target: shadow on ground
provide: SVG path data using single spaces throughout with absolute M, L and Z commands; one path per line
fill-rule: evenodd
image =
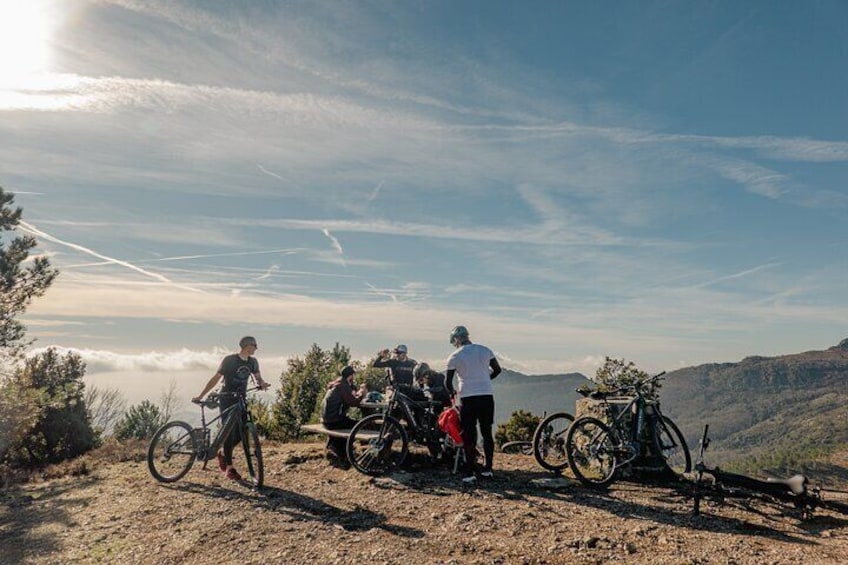
M 296 521 L 315 521 L 338 526 L 347 531 L 365 531 L 377 528 L 398 536 L 412 538 L 422 538 L 426 534 L 421 530 L 388 523 L 385 515 L 359 506 L 347 511 L 322 501 L 302 494 L 271 486 L 265 486 L 259 491 L 235 491 L 228 488 L 192 483 L 184 483 L 179 485 L 166 485 L 165 488 L 208 496 L 213 498 L 236 497 L 247 501 L 254 505 L 261 505 L 265 510 L 283 514 Z
M 565 487 L 549 489 L 534 484 L 533 480 L 553 478 L 553 474 L 537 471 L 515 470 L 499 470 L 494 479 L 487 480 L 479 479 L 475 485 L 468 486 L 446 468 L 424 472 L 405 472 L 373 480 L 377 487 L 401 490 L 406 488 L 433 496 L 449 496 L 457 492 L 484 491 L 505 499 L 523 501 L 540 507 L 543 512 L 552 513 L 566 520 L 570 518 L 567 507 L 553 507 L 549 505 L 537 505 L 541 501 L 559 501 L 598 509 L 623 518 L 711 532 L 739 534 L 808 545 L 817 543 L 792 531 L 795 527 L 815 536 L 831 528 L 848 526 L 848 520 L 824 515 L 802 522 L 791 507 L 759 501 L 731 501 L 731 505 L 763 518 L 768 524 L 756 523 L 740 518 L 715 513 L 709 508 L 703 508 L 701 516 L 693 516 L 691 499 L 686 486 L 671 480 L 656 478 L 643 482 L 620 481 L 611 486 L 609 490 L 598 490 L 587 488 L 575 481 L 564 479 L 559 483 Z M 635 492 L 640 500 L 632 499 Z
M 52 484 L 39 488 L 25 491 L 15 486 L 0 490 L 0 564 L 15 564 L 24 562 L 28 556 L 41 555 L 60 550 L 60 541 L 54 534 L 36 532 L 37 527 L 48 524 L 56 524 L 69 528 L 75 525 L 67 509 L 76 506 L 87 506 L 92 501 L 91 497 L 72 493 L 93 483 L 96 479 L 85 477 L 74 481 L 56 485 Z

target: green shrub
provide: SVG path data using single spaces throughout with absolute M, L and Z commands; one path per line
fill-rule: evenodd
M 158 407 L 148 400 L 144 400 L 140 404 L 131 406 L 118 423 L 115 428 L 115 436 L 118 440 L 137 439 L 149 439 L 156 431 L 160 427 L 164 424 L 164 416 L 162 412 Z
M 534 415 L 528 411 L 522 410 L 514 411 L 509 420 L 496 428 L 495 441 L 498 446 L 511 441 L 531 441 L 534 431 L 541 421 L 540 417 Z

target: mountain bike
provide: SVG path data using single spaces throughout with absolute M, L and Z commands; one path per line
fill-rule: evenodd
M 659 401 L 649 401 L 646 396 L 665 372 L 640 380 L 625 388 L 607 392 L 592 392 L 593 396 L 601 400 L 608 416 L 609 424 L 589 415 L 575 420 L 569 429 L 566 438 L 566 451 L 568 463 L 575 476 L 584 484 L 601 488 L 611 483 L 621 468 L 641 457 L 652 457 L 660 460 L 667 470 L 679 475 L 691 471 L 691 456 L 685 440 L 678 427 L 667 417 L 661 414 Z M 632 395 L 631 399 L 616 416 L 606 398 L 623 394 Z
M 246 465 L 249 481 L 255 489 L 261 488 L 264 478 L 264 469 L 260 441 L 253 417 L 248 408 L 246 392 L 258 391 L 260 387 L 254 387 L 245 392 L 225 392 L 209 394 L 205 400 L 193 401 L 201 407 L 201 426 L 196 428 L 183 421 L 172 421 L 165 424 L 154 434 L 149 445 L 147 457 L 148 467 L 153 477 L 161 482 L 169 483 L 177 481 L 187 474 L 196 460 L 202 461 L 204 470 L 207 462 L 215 458 L 225 439 L 232 433 L 239 434 L 246 461 Z M 209 422 L 206 421 L 205 410 L 219 408 L 220 398 L 231 397 L 236 399 L 235 403 Z M 223 422 L 214 438 L 211 439 L 211 425 L 219 421 Z
M 558 474 L 569 465 L 566 450 L 566 441 L 567 433 L 574 420 L 572 415 L 565 412 L 551 414 L 543 419 L 535 429 L 532 440 L 532 452 L 537 463 L 546 469 L 553 471 Z
M 823 508 L 848 515 L 848 503 L 829 499 L 835 494 L 848 495 L 846 491 L 824 490 L 819 486 L 810 488 L 810 481 L 806 476 L 798 474 L 786 479 L 770 478 L 760 479 L 724 471 L 717 467 L 709 468 L 704 462 L 704 454 L 710 442 L 708 435 L 709 425 L 705 425 L 700 444 L 698 459 L 695 465 L 695 473 L 690 473 L 693 484 L 692 492 L 693 502 L 693 515 L 700 516 L 700 502 L 707 497 L 710 501 L 720 504 L 729 498 L 750 499 L 757 499 L 767 502 L 791 505 L 802 520 L 812 518 L 815 508 Z
M 433 400 L 432 395 L 425 388 L 423 401 L 412 398 L 421 394 L 421 390 L 408 385 L 395 385 L 390 393 L 384 412 L 367 416 L 358 421 L 349 434 L 346 449 L 348 460 L 357 471 L 374 476 L 390 472 L 400 467 L 409 453 L 410 442 L 428 449 L 431 460 L 436 461 L 443 457 L 445 450 L 444 436 L 438 428 L 438 416 L 443 405 L 441 401 Z

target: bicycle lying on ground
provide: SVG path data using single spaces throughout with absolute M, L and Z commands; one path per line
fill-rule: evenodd
M 503 443 L 500 447 L 501 452 L 510 454 L 533 455 L 533 445 L 531 441 L 526 441 L 518 440 L 516 441 L 511 441 Z
M 204 470 L 208 461 L 216 458 L 217 452 L 230 433 L 240 434 L 250 484 L 259 489 L 263 485 L 264 469 L 259 437 L 252 415 L 248 409 L 246 393 L 221 393 L 209 394 L 205 400 L 194 402 L 201 407 L 201 427 L 195 428 L 183 421 L 172 421 L 165 424 L 155 433 L 148 448 L 147 461 L 150 472 L 158 481 L 168 483 L 177 481 L 187 474 L 196 460 L 203 461 Z M 220 415 L 206 423 L 205 410 L 218 408 L 221 397 L 234 397 L 237 401 Z M 214 439 L 210 441 L 211 431 L 210 426 L 219 420 L 223 422 Z M 247 392 L 259 390 L 259 387 L 252 387 Z
M 396 385 L 390 394 L 384 412 L 367 416 L 358 421 L 349 434 L 346 448 L 348 460 L 356 470 L 368 475 L 380 475 L 395 470 L 401 466 L 408 454 L 410 442 L 428 449 L 431 460 L 435 462 L 443 457 L 446 449 L 444 437 L 438 426 L 438 416 L 443 405 L 441 401 L 435 401 L 427 390 L 424 401 L 413 399 L 413 395 L 420 395 L 420 390 L 407 385 Z
M 828 497 L 837 494 L 848 495 L 845 491 L 824 490 L 819 487 L 810 487 L 809 480 L 806 476 L 798 474 L 786 479 L 767 478 L 763 480 L 743 475 L 722 471 L 719 467 L 708 468 L 704 462 L 704 454 L 710 442 L 708 435 L 709 425 L 706 425 L 700 443 L 698 459 L 692 478 L 693 514 L 698 517 L 702 499 L 706 498 L 719 505 L 729 498 L 750 499 L 759 499 L 767 502 L 791 505 L 803 520 L 811 518 L 816 508 L 822 508 L 848 515 L 848 503 L 829 500 Z
M 569 465 L 566 450 L 566 439 L 568 430 L 574 421 L 574 416 L 565 412 L 560 412 L 551 415 L 543 419 L 535 429 L 532 440 L 532 452 L 539 465 L 558 474 Z
M 650 401 L 646 396 L 664 374 L 664 372 L 655 376 L 637 381 L 625 388 L 607 392 L 592 391 L 591 396 L 600 400 L 611 424 L 590 416 L 580 417 L 572 423 L 567 432 L 565 449 L 569 466 L 576 477 L 587 486 L 600 487 L 610 484 L 622 467 L 640 458 L 649 457 L 660 460 L 666 469 L 678 475 L 691 470 L 691 456 L 684 438 L 678 427 L 667 417 L 661 414 L 659 401 Z M 607 399 L 623 393 L 633 397 L 615 416 Z

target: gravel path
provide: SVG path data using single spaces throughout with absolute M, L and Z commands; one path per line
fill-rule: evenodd
M 212 463 L 205 471 L 198 465 L 182 480 L 170 486 L 153 481 L 144 462 L 128 462 L 99 467 L 86 476 L 23 485 L 0 491 L 0 564 L 103 563 L 363 563 L 408 565 L 422 563 L 733 563 L 845 563 L 848 552 L 848 517 L 821 512 L 807 523 L 760 502 L 749 509 L 731 505 L 707 509 L 705 516 L 691 517 L 689 501 L 668 488 L 617 482 L 607 493 L 592 492 L 568 480 L 533 482 L 548 477 L 529 456 L 496 454 L 496 478 L 468 488 L 446 469 L 412 471 L 376 480 L 327 465 L 320 444 L 283 444 L 266 446 L 266 488 L 258 493 L 224 479 Z

